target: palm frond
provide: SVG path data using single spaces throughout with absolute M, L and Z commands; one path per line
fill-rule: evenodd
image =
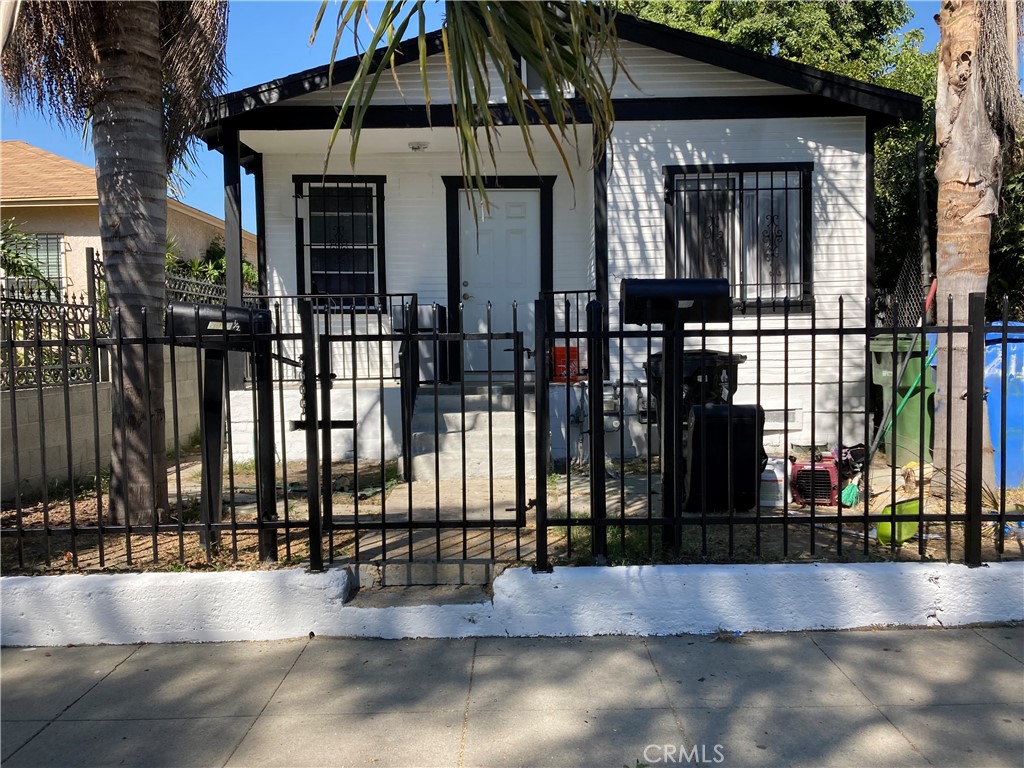
M 14 107 L 29 105 L 52 117 L 59 125 L 78 128 L 88 125 L 93 107 L 102 94 L 103 85 L 98 75 L 95 45 L 99 31 L 115 23 L 122 4 L 60 0 L 23 0 L 9 45 L 2 52 L 2 74 Z M 202 121 L 205 100 L 222 91 L 226 76 L 225 53 L 228 5 L 224 0 L 190 0 L 189 2 L 160 2 L 161 54 L 165 148 L 169 169 L 189 159 L 197 130 Z
M 502 105 L 519 129 L 529 160 L 537 168 L 536 146 L 531 124 L 543 126 L 571 180 L 574 167 L 566 150 L 572 145 L 580 155 L 577 123 L 583 116 L 592 129 L 593 144 L 590 150 L 595 161 L 604 153 L 614 120 L 611 92 L 620 72 L 625 72 L 616 44 L 614 5 L 601 2 L 489 2 L 485 0 L 446 1 L 441 43 L 463 176 L 486 199 L 483 181 L 486 158 L 495 169 L 499 123 L 491 105 Z M 347 124 L 351 139 L 350 162 L 354 165 L 364 121 L 381 77 L 388 70 L 397 78 L 396 68 L 413 60 L 401 60 L 399 42 L 415 28 L 419 76 L 429 120 L 431 97 L 427 73 L 428 43 L 424 12 L 425 0 L 395 0 L 371 6 L 368 0 L 342 0 L 338 11 L 332 60 L 344 36 L 351 34 L 361 58 L 356 72 L 345 92 L 325 160 L 325 169 L 338 132 Z M 526 67 L 537 74 L 547 98 L 538 100 L 524 84 Z M 367 47 L 361 50 L 357 31 L 362 21 L 372 28 Z M 316 36 L 328 4 L 323 2 L 310 39 Z

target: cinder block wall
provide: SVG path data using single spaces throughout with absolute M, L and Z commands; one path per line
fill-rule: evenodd
M 0 391 L 0 500 L 14 501 L 19 485 L 22 493 L 38 493 L 47 482 L 68 483 L 69 479 L 94 475 L 98 462 L 101 470 L 108 469 L 111 446 L 111 385 L 105 381 L 94 388 L 92 384 L 78 384 L 67 387 L 68 410 L 65 409 L 65 389 L 58 386 L 36 390 Z M 171 389 L 171 363 L 165 361 L 165 382 L 166 444 L 168 451 L 174 448 L 173 398 L 177 398 L 178 438 L 184 443 L 199 426 L 200 399 L 198 387 L 198 367 L 194 359 L 182 356 L 175 360 L 176 389 Z M 68 444 L 71 448 L 71 461 L 69 469 Z

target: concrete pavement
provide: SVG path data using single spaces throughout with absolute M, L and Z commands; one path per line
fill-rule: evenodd
M 0 653 L 0 746 L 3 766 L 574 766 L 705 765 L 748 766 L 1024 766 L 1024 626 L 979 628 L 814 632 L 719 638 L 705 636 L 395 640 L 316 638 L 270 642 L 3 649 Z

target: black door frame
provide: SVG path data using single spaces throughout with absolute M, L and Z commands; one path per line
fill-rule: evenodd
M 553 188 L 558 176 L 489 176 L 483 178 L 484 189 L 521 190 L 538 189 L 540 194 L 540 288 L 542 293 L 553 291 Z M 467 186 L 463 176 L 442 176 L 446 191 L 447 272 L 449 329 L 453 332 L 457 331 L 458 314 L 457 309 L 461 299 L 460 192 L 474 187 Z M 453 381 L 461 381 L 463 374 L 463 365 L 461 344 L 452 344 L 449 350 L 449 375 Z

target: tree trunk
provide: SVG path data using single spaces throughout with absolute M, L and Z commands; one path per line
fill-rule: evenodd
M 92 132 L 96 163 L 101 235 L 111 309 L 120 311 L 120 324 L 113 315 L 115 336 L 140 338 L 146 328 L 150 336 L 161 336 L 165 294 L 164 269 L 166 230 L 166 162 L 164 153 L 159 8 L 157 2 L 94 3 L 98 18 L 96 54 L 103 92 L 93 108 Z M 112 353 L 112 444 L 110 497 L 110 522 L 144 524 L 158 521 L 160 512 L 168 509 L 166 466 L 163 347 L 155 344 L 126 343 Z
M 939 20 L 941 36 L 936 97 L 936 138 L 939 149 L 936 177 L 938 182 L 936 263 L 938 283 L 937 300 L 937 324 L 967 325 L 968 294 L 987 291 L 992 220 L 997 210 L 1001 178 L 999 138 L 992 127 L 985 104 L 984 84 L 975 63 L 981 29 L 978 0 L 943 0 Z M 962 478 L 966 464 L 966 428 L 967 334 L 954 333 L 952 348 L 947 348 L 947 336 L 938 334 L 937 375 L 937 408 L 935 430 L 935 463 L 938 469 L 948 470 L 953 478 Z M 948 447 L 946 439 L 947 419 L 950 431 Z M 947 297 L 953 296 L 951 311 Z

